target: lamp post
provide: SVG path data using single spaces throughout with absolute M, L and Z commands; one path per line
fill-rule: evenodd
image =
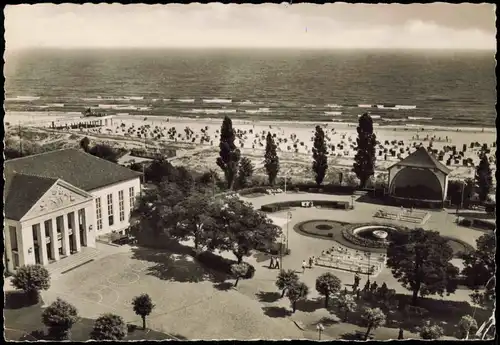
M 318 324 L 317 324 L 316 328 L 318 331 L 318 340 L 321 340 L 321 334 L 324 330 L 324 326 L 320 323 Z
M 462 181 L 462 185 L 461 200 L 460 204 L 457 204 L 456 214 L 457 218 L 457 225 L 459 222 L 459 207 L 463 209 L 464 194 L 465 188 L 465 181 Z
M 287 221 L 286 225 L 287 223 L 286 240 L 286 247 L 288 253 L 288 247 L 289 249 L 288 245 L 289 231 L 289 223 L 292 218 L 292 214 L 289 210 L 287 213 Z

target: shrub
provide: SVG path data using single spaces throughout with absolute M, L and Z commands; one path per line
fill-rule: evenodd
M 475 332 L 478 328 L 478 326 L 476 320 L 470 315 L 464 315 L 460 320 L 458 326 L 459 326 L 460 334 L 460 338 L 464 339 L 468 337 L 468 336 L 471 332 Z
M 472 221 L 470 219 L 466 218 L 465 218 L 461 220 L 460 221 L 460 225 L 464 226 L 469 227 L 472 225 Z
M 444 333 L 443 328 L 438 325 L 433 325 L 427 324 L 421 328 L 420 335 L 422 339 L 431 340 L 433 340 L 438 339 L 444 335 Z
M 44 290 L 48 290 L 50 287 L 50 275 L 48 271 L 44 266 L 38 265 L 26 265 L 18 268 L 13 276 L 11 283 L 13 287 L 17 289 L 22 290 L 32 298 L 33 298 L 33 302 L 38 302 L 39 295 L 39 291 Z
M 74 306 L 59 298 L 57 300 L 47 307 L 42 314 L 42 322 L 48 327 L 51 340 L 66 340 L 70 338 L 70 332 L 72 327 L 76 322 L 78 318 L 77 310 Z
M 93 328 L 89 337 L 93 340 L 122 340 L 127 334 L 128 329 L 122 317 L 120 316 L 108 313 L 101 316 L 95 320 Z

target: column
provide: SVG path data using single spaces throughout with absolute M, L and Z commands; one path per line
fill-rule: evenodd
M 79 222 L 77 222 L 78 218 L 77 219 L 77 214 L 76 212 L 72 212 L 72 217 L 71 215 L 73 226 L 73 234 L 74 248 L 76 252 L 80 252 L 81 249 L 80 236 Z
M 48 222 L 50 222 L 50 227 L 49 232 L 50 230 L 50 236 L 51 240 L 50 243 L 53 255 L 53 259 L 57 262 L 60 258 L 59 253 L 59 248 L 58 244 L 59 242 L 57 234 L 57 228 L 55 222 L 57 221 L 54 219 L 52 219 Z
M 39 253 L 40 257 L 40 261 L 42 265 L 47 265 L 48 263 L 48 259 L 47 246 L 44 225 L 43 223 L 40 223 L 37 230 L 38 248 Z
M 61 234 L 62 232 L 62 250 L 63 254 L 67 256 L 71 254 L 70 252 L 69 233 L 69 229 L 68 225 L 67 214 L 65 214 L 61 217 L 63 218 L 62 229 Z

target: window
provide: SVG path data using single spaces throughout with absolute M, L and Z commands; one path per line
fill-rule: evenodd
M 97 199 L 96 197 L 96 212 L 97 226 L 97 230 L 102 230 L 103 226 L 102 218 L 101 199 L 99 196 Z
M 118 192 L 119 200 L 119 218 L 120 222 L 124 221 L 125 219 L 124 202 L 124 192 L 123 190 Z
M 129 195 L 130 209 L 132 210 L 134 208 L 135 194 L 134 187 L 130 187 L 129 190 Z
M 38 233 L 40 229 L 40 224 L 34 224 L 33 226 L 32 224 L 32 229 L 33 241 L 34 243 L 38 241 Z
M 12 226 L 9 226 L 10 236 L 11 246 L 11 250 L 17 250 L 18 248 L 17 234 L 16 227 Z
M 113 205 L 112 194 L 108 194 L 107 197 L 108 218 L 108 222 L 111 227 L 114 223 L 113 209 Z
M 48 220 L 44 222 L 45 235 L 46 237 L 50 237 L 50 229 L 52 225 L 51 223 L 52 221 L 50 220 Z

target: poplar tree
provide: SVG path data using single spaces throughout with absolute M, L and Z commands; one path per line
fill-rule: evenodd
M 227 184 L 229 189 L 233 188 L 234 181 L 237 174 L 238 169 L 238 165 L 240 158 L 240 152 L 234 143 L 235 139 L 235 132 L 233 128 L 231 119 L 226 116 L 223 121 L 221 128 L 220 139 L 220 155 L 217 159 L 216 164 L 221 168 L 224 173 Z
M 272 136 L 270 132 L 268 132 L 266 140 L 266 148 L 264 165 L 267 172 L 268 177 L 270 185 L 274 185 L 277 176 L 279 172 L 280 167 L 279 162 L 279 158 L 277 154 L 277 147 Z
M 318 125 L 315 132 L 313 148 L 312 147 L 313 155 L 313 163 L 312 168 L 315 174 L 315 180 L 318 187 L 323 182 L 328 166 L 327 156 L 328 152 L 325 140 L 325 134 L 322 128 Z
M 492 172 L 486 154 L 482 153 L 479 164 L 476 168 L 475 179 L 478 186 L 479 198 L 482 202 L 486 201 L 487 197 L 490 192 L 492 185 Z
M 376 158 L 376 136 L 373 132 L 373 121 L 369 114 L 365 112 L 359 119 L 359 125 L 357 128 L 358 135 L 357 142 L 357 152 L 354 158 L 353 171 L 360 181 L 360 187 L 364 188 L 370 177 L 374 175 L 375 162 Z

